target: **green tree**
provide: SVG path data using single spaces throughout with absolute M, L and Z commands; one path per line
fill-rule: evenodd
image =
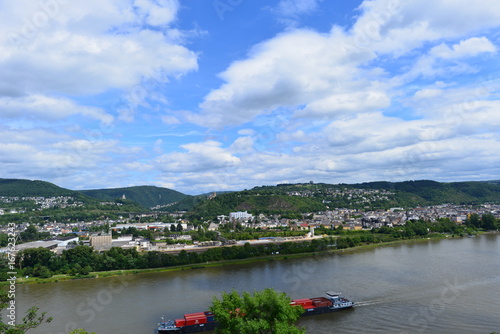
M 0 233 L 0 247 L 4 247 L 8 245 L 8 235 L 4 233 Z
M 38 240 L 39 236 L 40 236 L 36 227 L 37 226 L 31 225 L 29 225 L 24 231 L 20 233 L 20 239 L 25 242 L 30 241 Z
M 95 332 L 89 333 L 91 332 L 88 332 L 83 329 L 76 329 L 72 331 L 68 334 L 95 334 Z
M 272 289 L 264 289 L 266 290 L 254 292 L 252 296 L 248 291 L 241 294 L 234 290 L 230 293 L 223 292 L 221 301 L 215 296 L 210 310 L 214 313 L 218 323 L 215 334 L 231 334 L 235 333 L 248 334 L 304 334 L 306 330 L 295 327 L 294 323 L 300 317 L 303 312 L 302 307 L 291 306 L 289 297 L 284 293 L 279 293 Z
M 33 268 L 37 265 L 41 265 L 48 266 L 50 262 L 56 255 L 50 250 L 42 247 L 36 248 L 29 248 L 18 252 L 16 259 L 20 269 L 27 267 L 31 267 Z
M 466 220 L 466 222 L 465 222 L 467 226 L 472 226 L 478 228 L 479 228 L 481 223 L 479 215 L 475 213 L 473 213 L 469 215 L 469 216 Z
M 493 214 L 489 213 L 487 214 L 483 214 L 481 217 L 481 227 L 485 229 L 486 230 L 494 230 L 496 229 L 495 218 Z
M 37 277 L 44 278 L 48 278 L 52 277 L 53 273 L 50 270 L 50 269 L 45 266 L 41 265 L 38 266 L 33 269 L 33 275 Z

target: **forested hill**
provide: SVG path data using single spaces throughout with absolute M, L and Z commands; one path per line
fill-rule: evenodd
M 124 197 L 129 200 L 136 202 L 145 208 L 150 208 L 159 205 L 166 205 L 180 201 L 189 196 L 177 191 L 166 188 L 151 186 L 136 186 L 132 187 L 118 188 L 107 189 L 85 190 L 79 191 L 86 195 L 100 200 L 111 201 Z
M 262 186 L 248 190 L 219 195 L 212 199 L 208 199 L 195 203 L 191 211 L 194 216 L 209 218 L 214 218 L 218 215 L 240 210 L 245 210 L 254 214 L 262 213 L 267 214 L 282 214 L 293 215 L 297 213 L 314 212 L 337 208 L 348 208 L 368 210 L 387 209 L 394 207 L 402 207 L 406 208 L 450 203 L 457 204 L 477 204 L 489 202 L 500 202 L 500 184 L 496 182 L 463 182 L 443 183 L 432 181 L 423 180 L 419 181 L 391 182 L 373 182 L 357 184 L 316 184 L 312 183 L 300 184 L 282 184 L 275 186 Z
M 463 203 L 465 204 L 474 203 L 495 202 L 500 201 L 500 184 L 498 181 L 484 182 L 461 182 L 443 183 L 426 180 L 390 183 L 392 182 L 373 182 L 351 185 L 356 188 L 395 190 L 395 191 L 414 195 L 419 197 L 430 204 L 439 203 Z
M 226 215 L 233 211 L 246 211 L 256 214 L 287 214 L 291 216 L 301 213 L 321 211 L 336 208 L 348 208 L 368 210 L 383 209 L 394 207 L 402 207 L 407 208 L 448 203 L 459 204 L 479 204 L 487 202 L 500 202 L 500 181 L 462 182 L 442 183 L 429 180 L 397 182 L 374 182 L 355 184 L 328 184 L 320 183 L 282 184 L 274 186 L 261 186 L 248 190 L 219 194 L 210 200 L 206 195 L 190 196 L 171 189 L 152 186 L 141 186 L 121 188 L 75 191 L 59 187 L 49 182 L 14 179 L 0 179 L 0 196 L 14 196 L 19 197 L 40 196 L 44 197 L 63 196 L 71 196 L 85 202 L 98 200 L 103 201 L 113 201 L 125 196 L 127 200 L 135 202 L 145 208 L 170 205 L 162 210 L 176 211 L 180 210 L 189 211 L 196 217 L 213 218 L 222 214 Z
M 78 192 L 63 188 L 49 182 L 37 180 L 13 179 L 0 179 L 0 196 L 15 197 L 46 197 L 69 196 L 82 199 L 87 197 Z
M 126 199 L 135 202 L 144 208 L 150 208 L 159 205 L 165 205 L 180 201 L 185 198 L 190 197 L 177 191 L 166 188 L 151 186 L 141 186 L 121 188 L 74 191 L 60 187 L 52 183 L 44 181 L 36 180 L 35 181 L 22 179 L 0 179 L 0 196 L 15 197 L 47 197 L 70 196 L 84 202 L 93 202 L 97 200 L 104 201 L 112 201 L 122 198 L 124 194 Z M 194 207 L 191 204 L 190 208 Z

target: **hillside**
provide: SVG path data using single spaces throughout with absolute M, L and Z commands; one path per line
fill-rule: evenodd
M 243 191 L 220 195 L 212 199 L 207 199 L 193 203 L 191 211 L 194 216 L 208 218 L 213 218 L 217 215 L 241 210 L 256 214 L 287 214 L 313 212 L 336 208 L 347 208 L 367 210 L 386 209 L 393 207 L 410 207 L 434 205 L 447 203 L 462 204 L 478 204 L 488 202 L 500 202 L 500 184 L 495 182 L 465 182 L 443 183 L 425 180 L 418 181 L 392 182 L 373 182 L 357 184 L 282 184 L 275 186 L 263 186 Z
M 274 186 L 262 186 L 247 190 L 220 194 L 209 200 L 207 195 L 190 196 L 171 189 L 152 186 L 143 186 L 75 191 L 59 187 L 49 182 L 14 179 L 0 179 L 0 196 L 35 197 L 71 196 L 83 202 L 114 201 L 125 196 L 127 200 L 137 203 L 145 209 L 161 206 L 160 210 L 177 211 L 189 211 L 195 217 L 213 218 L 221 214 L 227 215 L 233 211 L 246 211 L 256 214 L 286 214 L 291 215 L 299 213 L 316 212 L 336 208 L 348 208 L 366 210 L 387 209 L 393 207 L 410 207 L 434 205 L 447 203 L 462 204 L 479 204 L 487 202 L 500 202 L 500 184 L 498 180 L 492 181 L 442 183 L 428 180 L 393 182 L 384 181 L 355 184 L 326 184 L 322 183 L 282 184 Z
M 80 190 L 81 193 L 96 199 L 107 201 L 112 201 L 119 198 L 126 197 L 126 199 L 136 202 L 145 208 L 151 208 L 160 205 L 166 205 L 180 201 L 188 196 L 177 191 L 166 188 L 151 186 L 133 186 L 135 187 L 116 188 L 108 189 Z
M 500 184 L 494 181 L 490 183 L 482 182 L 463 182 L 441 183 L 433 181 L 423 180 L 418 181 L 408 181 L 392 183 L 388 182 L 372 182 L 353 185 L 353 187 L 368 189 L 377 189 L 394 190 L 402 194 L 411 194 L 424 200 L 423 205 L 428 205 L 444 203 L 467 204 L 500 201 Z
M 13 179 L 0 179 L 0 196 L 15 197 L 47 197 L 70 196 L 83 200 L 87 197 L 78 192 L 63 188 L 49 182 L 37 180 Z

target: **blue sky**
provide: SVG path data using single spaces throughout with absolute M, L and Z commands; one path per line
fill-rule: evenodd
M 154 184 L 191 194 L 292 182 L 354 183 L 380 180 L 395 181 L 425 179 L 443 181 L 500 179 L 500 63 L 498 55 L 500 40 L 500 7 L 492 0 L 476 0 L 473 6 L 466 0 L 373 0 L 369 1 L 285 0 L 92 0 L 74 3 L 64 0 L 20 1 L 0 3 L 0 105 L 0 178 L 43 179 L 71 189 L 90 189 Z

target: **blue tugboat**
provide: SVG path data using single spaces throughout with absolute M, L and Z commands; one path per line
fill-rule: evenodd
M 158 325 L 158 334 L 173 333 L 192 333 L 209 331 L 213 331 L 217 325 L 215 317 L 213 313 L 208 311 L 204 312 L 186 314 L 180 319 L 164 321 L 163 316 L 161 321 Z M 292 300 L 290 304 L 304 309 L 302 316 L 318 315 L 319 314 L 334 312 L 350 308 L 352 308 L 355 304 L 344 297 L 342 297 L 340 293 L 330 292 L 326 292 L 327 297 L 318 297 Z

